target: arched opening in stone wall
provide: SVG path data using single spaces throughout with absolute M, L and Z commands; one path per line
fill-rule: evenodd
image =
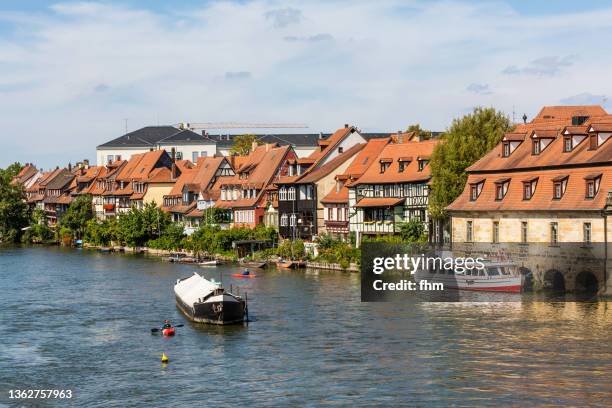
M 587 271 L 584 271 L 579 273 L 576 277 L 575 284 L 575 291 L 581 293 L 596 293 L 599 288 L 599 284 L 598 280 L 595 275 L 591 272 Z
M 523 277 L 522 290 L 525 292 L 529 292 L 533 291 L 533 274 L 530 269 L 529 269 L 525 267 L 520 267 L 519 270 L 520 275 Z
M 565 292 L 566 290 L 565 280 L 563 275 L 560 271 L 556 270 L 550 270 L 545 273 L 544 280 L 544 288 L 558 292 Z

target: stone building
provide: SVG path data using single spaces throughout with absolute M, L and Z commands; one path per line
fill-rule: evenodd
M 467 169 L 468 178 L 464 191 L 447 209 L 451 216 L 452 248 L 458 252 L 482 252 L 491 258 L 502 257 L 509 258 L 520 265 L 522 273 L 529 277 L 536 288 L 552 288 L 562 290 L 605 290 L 605 281 L 610 285 L 607 257 L 612 225 L 608 221 L 608 195 L 612 188 L 612 142 L 607 141 L 612 135 L 612 118 L 600 106 L 574 106 L 570 107 L 545 107 L 532 122 L 517 125 L 511 133 L 507 133 L 496 147 Z

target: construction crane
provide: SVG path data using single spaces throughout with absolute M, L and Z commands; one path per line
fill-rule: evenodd
M 184 122 L 177 124 L 178 128 L 191 130 L 204 129 L 237 129 L 260 128 L 266 129 L 267 128 L 285 128 L 289 129 L 308 128 L 307 124 L 293 123 L 250 123 L 228 122 L 213 122 L 191 123 Z

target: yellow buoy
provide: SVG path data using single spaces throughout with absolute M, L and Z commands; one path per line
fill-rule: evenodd
M 162 353 L 161 361 L 162 363 L 166 363 L 169 362 L 169 358 L 164 354 L 166 353 Z

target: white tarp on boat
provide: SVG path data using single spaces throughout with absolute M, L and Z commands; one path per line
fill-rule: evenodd
M 176 295 L 185 303 L 190 306 L 197 302 L 199 298 L 203 298 L 211 292 L 219 287 L 219 284 L 207 280 L 198 274 L 194 272 L 194 275 L 177 283 L 174 288 Z

